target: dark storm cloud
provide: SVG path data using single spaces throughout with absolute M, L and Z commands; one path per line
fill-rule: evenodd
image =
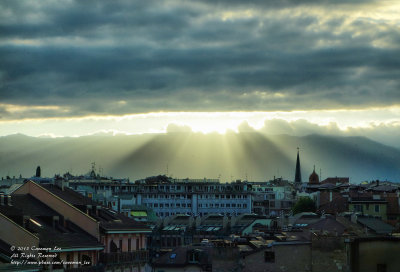
M 16 114 L 2 110 L 2 118 L 35 118 L 42 112 L 42 117 L 97 114 L 118 114 L 155 111 L 209 111 L 323 109 L 377 106 L 399 104 L 400 62 L 400 31 L 396 23 L 369 18 L 367 12 L 362 18 L 354 15 L 352 11 L 367 10 L 364 5 L 374 5 L 373 1 L 343 1 L 344 5 L 327 6 L 329 1 L 217 1 L 145 1 L 76 1 L 69 2 L 47 1 L 2 1 L 0 9 L 0 102 L 9 105 L 54 105 L 63 107 L 63 111 L 41 111 L 30 116 L 30 112 Z

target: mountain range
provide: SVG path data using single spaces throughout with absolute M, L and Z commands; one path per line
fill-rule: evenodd
M 314 168 L 323 180 L 328 177 L 349 177 L 352 184 L 367 180 L 381 180 L 400 181 L 400 149 L 384 145 L 364 137 L 335 137 L 315 134 L 301 137 L 285 135 L 267 136 L 259 132 L 216 134 L 186 133 L 169 133 L 164 134 L 120 135 L 97 135 L 78 137 L 50 138 L 31 137 L 19 134 L 0 137 L 0 177 L 17 176 L 30 177 L 34 175 L 37 166 L 41 166 L 43 176 L 49 177 L 67 172 L 77 175 L 88 173 L 91 168 L 91 164 L 95 161 L 97 171 L 103 175 L 134 180 L 156 175 L 163 174 L 177 178 L 219 178 L 222 182 L 240 179 L 244 180 L 263 181 L 279 177 L 290 180 L 294 179 L 297 150 L 299 146 L 302 178 L 303 182 L 307 181 Z

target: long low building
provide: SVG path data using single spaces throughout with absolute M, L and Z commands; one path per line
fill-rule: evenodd
M 218 213 L 216 214 L 234 215 L 252 212 L 252 193 L 251 184 L 244 182 L 221 183 L 217 180 L 196 180 L 187 179 L 183 180 L 158 180 L 150 182 L 123 183 L 106 180 L 94 180 L 90 181 L 74 180 L 67 181 L 67 185 L 71 188 L 87 196 L 91 196 L 94 199 L 113 209 L 124 213 L 129 216 L 131 211 L 127 207 L 134 205 L 140 205 L 152 209 L 158 217 L 165 217 L 177 214 L 204 215 Z

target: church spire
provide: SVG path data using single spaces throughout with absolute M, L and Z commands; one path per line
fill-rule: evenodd
M 295 184 L 300 184 L 302 182 L 301 175 L 300 165 L 299 152 L 299 148 L 297 148 L 298 152 L 297 153 L 296 170 L 295 175 L 295 181 L 294 179 Z

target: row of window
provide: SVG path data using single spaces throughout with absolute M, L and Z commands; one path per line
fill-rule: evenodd
M 203 195 L 199 195 L 199 198 L 202 199 L 245 199 L 249 196 L 247 195 L 238 195 L 234 194 L 230 195 L 231 194 L 223 195 L 225 194 L 218 195 L 220 194 L 210 195 L 207 194 Z
M 147 203 L 146 206 L 152 208 L 186 208 L 191 208 L 191 203 L 157 203 Z
M 164 217 L 164 216 L 166 217 L 171 215 L 171 216 L 176 214 L 180 214 L 179 213 L 171 212 L 156 212 L 156 216 L 159 217 Z M 231 215 L 229 216 L 240 214 L 236 212 L 232 212 L 232 211 L 230 212 L 222 212 L 222 214 L 229 215 Z M 207 212 L 200 212 L 196 214 L 199 216 L 204 216 L 210 214 Z M 212 211 L 211 214 L 213 213 Z
M 191 195 L 183 194 L 147 194 L 149 195 L 145 194 L 143 196 L 144 198 L 157 199 L 191 199 Z
M 247 208 L 247 204 L 243 204 L 229 203 L 218 203 L 212 204 L 214 203 L 209 203 L 201 204 L 201 202 L 198 206 L 198 207 L 203 208 L 220 208 L 218 207 L 224 208 L 224 207 L 228 208 L 232 207 L 233 208 Z
M 188 194 L 145 194 L 144 193 L 143 198 L 156 199 L 191 199 L 192 195 Z M 227 194 L 228 195 L 222 194 L 206 194 L 202 195 L 203 194 L 199 195 L 199 199 L 246 199 L 250 196 L 245 195 Z
M 247 208 L 247 204 L 227 203 L 207 203 L 203 204 L 202 203 L 198 204 L 199 209 L 200 208 L 232 208 Z M 193 206 L 189 203 L 147 203 L 146 206 L 150 208 L 190 208 Z

